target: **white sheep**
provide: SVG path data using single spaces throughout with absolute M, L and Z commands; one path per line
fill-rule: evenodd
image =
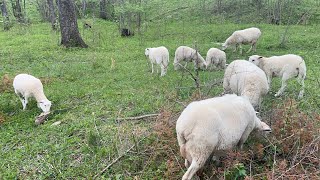
M 42 109 L 43 112 L 49 112 L 51 107 L 51 101 L 48 100 L 44 94 L 43 87 L 43 86 L 40 80 L 31 75 L 25 74 L 19 74 L 14 78 L 13 83 L 14 90 L 15 92 L 18 96 L 21 101 L 23 106 L 23 110 L 25 110 L 28 102 L 28 98 L 30 97 L 34 97 L 36 99 L 38 107 Z
M 255 52 L 256 50 L 256 44 L 258 40 L 261 35 L 261 33 L 260 29 L 253 27 L 252 28 L 248 28 L 243 30 L 238 30 L 233 33 L 225 42 L 222 46 L 222 50 L 224 50 L 230 46 L 233 45 L 235 46 L 234 52 L 236 52 L 238 45 L 240 49 L 240 54 L 242 54 L 242 48 L 241 44 L 251 44 L 251 46 L 249 50 L 246 52 L 248 53 L 253 49 Z
M 221 49 L 214 48 L 210 48 L 207 53 L 206 58 L 206 62 L 207 68 L 213 66 L 210 66 L 211 64 L 215 66 L 216 67 L 220 67 L 221 69 L 225 69 L 226 67 L 226 54 L 225 52 L 220 50 Z
M 258 67 L 251 63 L 245 60 L 236 60 L 231 62 L 225 71 L 223 85 L 224 93 L 234 93 L 241 96 L 246 96 L 249 100 L 255 109 L 259 109 L 261 103 L 262 97 L 268 93 L 269 87 L 266 76 L 265 72 Z
M 163 76 L 166 74 L 169 63 L 169 52 L 167 48 L 163 46 L 159 47 L 151 48 L 146 48 L 145 51 L 145 55 L 150 58 L 149 59 L 151 63 L 152 69 L 152 73 L 154 72 L 154 68 L 153 65 L 155 64 L 159 64 L 161 69 L 161 76 Z M 157 71 L 158 73 L 158 68 Z
M 224 96 L 193 102 L 186 107 L 178 119 L 176 125 L 177 138 L 180 148 L 180 152 L 185 160 L 185 165 L 188 169 L 186 173 L 183 175 L 182 180 L 190 180 L 198 170 L 202 169 L 205 163 L 211 154 L 215 156 L 215 155 L 219 154 L 225 150 L 229 150 L 236 146 L 242 148 L 243 143 L 246 141 L 251 131 L 255 129 L 266 132 L 270 132 L 271 130 L 269 126 L 258 118 L 254 109 L 246 97 L 244 97 L 233 95 L 224 95 Z
M 302 57 L 292 54 L 286 54 L 288 55 L 277 56 L 273 56 L 268 58 L 257 55 L 254 55 L 249 57 L 249 61 L 256 65 L 263 70 L 266 74 L 269 86 L 270 88 L 271 84 L 271 81 L 272 77 L 280 77 L 282 80 L 282 85 L 278 92 L 275 94 L 275 98 L 281 95 L 284 91 L 287 85 L 287 81 L 292 78 L 297 77 L 297 81 L 301 86 L 300 91 L 298 97 L 300 100 L 303 96 L 304 92 L 304 80 L 306 76 L 306 72 L 307 70 L 305 62 Z
M 204 68 L 207 66 L 205 61 L 203 57 L 194 49 L 186 46 L 181 46 L 176 49 L 175 54 L 174 61 L 173 66 L 174 64 L 174 69 L 177 70 L 180 68 L 180 63 L 183 61 L 185 61 L 185 67 L 187 66 L 187 62 L 189 62 L 193 61 L 196 69 L 201 68 L 203 69 Z

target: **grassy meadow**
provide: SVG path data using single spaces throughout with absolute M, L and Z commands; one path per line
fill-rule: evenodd
M 223 163 L 222 167 L 210 166 L 205 172 L 205 179 L 232 179 L 241 173 L 238 166 L 254 179 L 270 179 L 270 177 L 283 177 L 283 173 L 298 173 L 296 162 L 291 154 L 297 156 L 305 146 L 312 147 L 319 141 L 320 103 L 320 46 L 319 25 L 301 26 L 289 26 L 285 46 L 278 46 L 287 27 L 262 24 L 241 24 L 221 23 L 213 24 L 200 21 L 165 22 L 160 25 L 155 22 L 143 26 L 142 33 L 130 38 L 120 37 L 116 23 L 93 19 L 87 19 L 92 25 L 93 29 L 82 29 L 80 21 L 80 32 L 85 42 L 90 46 L 86 49 L 73 48 L 67 49 L 59 46 L 60 33 L 51 30 L 48 23 L 39 23 L 28 25 L 16 25 L 8 32 L 0 31 L 0 77 L 10 77 L 2 79 L 0 101 L 0 179 L 176 179 L 180 179 L 186 170 L 180 155 L 175 133 L 175 122 L 185 105 L 195 99 L 218 96 L 223 92 L 222 83 L 210 86 L 223 78 L 224 71 L 199 71 L 201 98 L 194 87 L 194 82 L 188 72 L 173 70 L 173 59 L 175 50 L 179 45 L 196 46 L 204 57 L 210 47 L 221 47 L 216 43 L 221 43 L 235 30 L 253 26 L 259 27 L 263 33 L 258 43 L 256 54 L 266 56 L 279 55 L 291 53 L 300 55 L 305 59 L 307 67 L 306 91 L 303 100 L 297 100 L 299 86 L 296 80 L 291 80 L 283 96 L 275 99 L 274 95 L 280 87 L 280 79 L 274 79 L 270 93 L 264 99 L 260 114 L 267 123 L 271 125 L 275 132 L 266 139 L 251 137 L 245 146 L 242 157 L 236 150 L 232 159 Z M 41 113 L 34 100 L 29 102 L 26 110 L 22 112 L 22 104 L 15 94 L 11 83 L 14 76 L 20 73 L 28 73 L 42 79 L 46 96 L 52 103 L 51 109 L 54 113 L 50 115 L 45 123 L 38 126 L 34 123 L 35 117 Z M 144 54 L 144 48 L 165 45 L 170 50 L 170 65 L 166 76 L 159 77 L 160 73 L 151 74 L 151 68 Z M 313 168 L 316 161 L 302 164 L 301 174 L 306 174 L 308 178 L 319 177 L 319 170 Z M 249 54 L 232 53 L 232 49 L 226 49 L 228 63 L 236 59 L 248 59 Z M 160 116 L 134 120 L 117 120 L 117 118 L 131 117 L 159 112 Z M 286 140 L 290 140 L 292 147 L 284 147 Z M 61 125 L 51 126 L 55 121 L 61 121 Z M 112 164 L 105 172 L 99 173 L 110 164 Z M 188 68 L 194 73 L 191 63 Z M 282 170 L 283 162 L 288 162 Z M 250 46 L 243 46 L 246 51 Z M 120 159 L 112 163 L 120 155 Z

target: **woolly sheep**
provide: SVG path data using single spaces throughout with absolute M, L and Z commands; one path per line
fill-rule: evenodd
M 249 100 L 255 109 L 259 109 L 262 97 L 262 96 L 266 95 L 269 89 L 269 87 L 265 73 L 265 72 L 258 67 L 251 63 L 245 60 L 235 60 L 229 64 L 225 71 L 223 85 L 224 93 L 234 93 L 241 96 L 246 96 Z
M 13 85 L 15 92 L 18 96 L 21 101 L 23 106 L 23 110 L 25 110 L 28 102 L 28 98 L 30 97 L 34 97 L 36 99 L 38 107 L 42 109 L 43 112 L 49 112 L 50 110 L 51 105 L 51 101 L 48 100 L 44 94 L 43 90 L 43 86 L 40 80 L 37 78 L 31 75 L 25 74 L 20 74 L 15 77 L 13 81 Z
M 304 92 L 304 80 L 306 76 L 306 72 L 307 68 L 306 67 L 305 62 L 302 57 L 292 54 L 286 54 L 288 55 L 277 56 L 273 56 L 268 58 L 257 55 L 254 55 L 249 57 L 249 61 L 256 65 L 263 70 L 266 74 L 269 86 L 271 86 L 271 81 L 272 77 L 280 77 L 282 80 L 282 85 L 278 92 L 274 96 L 277 97 L 281 95 L 284 91 L 287 85 L 287 81 L 292 78 L 297 77 L 297 81 L 301 86 L 300 91 L 298 97 L 300 100 L 303 96 Z
M 169 52 L 167 48 L 163 46 L 159 47 L 153 48 L 146 48 L 145 51 L 145 55 L 150 58 L 149 59 L 151 63 L 152 69 L 152 74 L 154 71 L 153 65 L 155 64 L 159 64 L 161 68 L 161 76 L 163 76 L 166 74 L 168 65 L 169 63 Z
M 246 97 L 237 96 L 233 94 L 234 95 L 225 95 L 221 97 L 217 97 L 200 101 L 193 102 L 186 107 L 178 119 L 176 125 L 177 138 L 180 148 L 180 152 L 185 160 L 185 165 L 188 169 L 186 173 L 183 175 L 182 180 L 190 180 L 198 170 L 202 169 L 205 163 L 211 154 L 214 156 L 224 151 L 232 148 L 236 146 L 242 148 L 243 143 L 246 141 L 250 133 L 255 129 L 266 132 L 270 132 L 271 130 L 269 126 L 258 118 L 254 109 Z
M 185 66 L 185 67 L 187 66 L 187 62 L 193 61 L 196 69 L 198 68 L 202 68 L 202 69 L 207 66 L 205 61 L 203 57 L 194 49 L 186 46 L 181 46 L 177 48 L 175 52 L 174 63 L 173 63 L 175 71 L 176 70 L 178 70 L 180 65 L 179 65 L 181 61 L 186 61 Z
M 235 46 L 234 52 L 236 52 L 238 45 L 240 49 L 240 54 L 242 54 L 242 48 L 241 44 L 251 44 L 251 48 L 246 52 L 248 53 L 253 49 L 255 52 L 256 50 L 256 44 L 258 40 L 261 35 L 261 33 L 260 29 L 253 27 L 252 28 L 248 28 L 243 30 L 238 30 L 233 33 L 225 42 L 222 46 L 222 50 L 224 50 L 230 46 L 232 45 L 236 45 Z
M 221 67 L 219 68 L 224 69 L 226 68 L 226 54 L 225 52 L 220 50 L 221 49 L 214 48 L 210 48 L 207 53 L 206 58 L 206 62 L 207 68 L 213 66 L 210 66 L 211 64 L 217 67 Z

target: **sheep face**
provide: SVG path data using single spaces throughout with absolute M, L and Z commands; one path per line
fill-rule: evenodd
M 263 132 L 263 134 L 267 134 L 271 133 L 271 128 L 265 123 L 261 121 L 259 126 L 257 127 L 259 131 Z
M 248 61 L 258 66 L 259 66 L 260 63 L 262 58 L 264 57 L 257 55 L 253 55 L 251 56 L 250 56 Z
M 228 45 L 225 43 L 223 43 L 222 46 L 221 50 L 225 51 L 223 50 L 227 49 Z
M 43 100 L 45 101 L 42 101 L 38 103 L 38 107 L 40 107 L 43 111 L 44 112 L 49 112 L 51 107 L 51 101 L 47 100 Z
M 149 56 L 149 48 L 146 48 L 145 51 L 145 55 L 148 56 Z

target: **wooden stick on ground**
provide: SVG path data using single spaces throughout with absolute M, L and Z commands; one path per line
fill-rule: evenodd
M 122 120 L 138 120 L 149 117 L 159 116 L 161 114 L 147 114 L 145 115 L 144 115 L 133 117 L 119 118 L 115 119 L 119 121 Z

